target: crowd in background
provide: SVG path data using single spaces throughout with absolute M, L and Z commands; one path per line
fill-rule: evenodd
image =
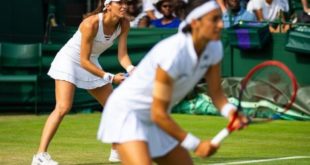
M 291 10 L 289 0 L 216 0 L 220 5 L 223 15 L 224 28 L 226 28 L 236 24 L 240 21 L 269 22 L 270 22 L 270 32 L 286 32 L 290 28 L 292 23 L 310 23 L 310 9 L 308 6 L 307 0 L 300 0 L 303 6 L 303 12 L 297 14 Z M 173 28 L 177 28 L 183 18 L 181 10 L 186 4 L 186 0 L 128 0 L 128 16 L 131 21 L 131 27 L 140 27 Z
M 309 0 L 216 0 L 218 3 L 222 11 L 222 17 L 225 29 L 239 23 L 240 21 L 261 22 L 266 22 L 270 24 L 269 28 L 270 32 L 285 32 L 291 28 L 292 24 L 301 23 L 310 23 L 310 4 Z M 130 26 L 133 28 L 144 28 L 148 27 L 165 28 L 177 28 L 184 18 L 183 13 L 187 0 L 127 0 L 127 8 L 128 18 L 130 21 Z M 301 11 L 297 11 L 292 7 L 294 2 L 301 3 Z M 98 0 L 98 6 L 103 1 Z M 50 2 L 54 0 L 47 0 Z

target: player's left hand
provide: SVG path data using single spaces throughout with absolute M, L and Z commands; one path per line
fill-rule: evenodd
M 125 80 L 125 78 L 126 78 L 124 73 L 118 73 L 114 76 L 113 83 L 118 84 L 119 84 Z

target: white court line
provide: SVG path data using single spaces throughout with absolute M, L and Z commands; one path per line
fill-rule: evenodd
M 289 157 L 275 158 L 268 159 L 252 160 L 245 161 L 233 162 L 222 163 L 208 164 L 211 165 L 226 165 L 241 164 L 246 164 L 257 163 L 264 162 L 275 161 L 282 160 L 297 159 L 305 159 L 310 158 L 310 156 L 293 156 Z

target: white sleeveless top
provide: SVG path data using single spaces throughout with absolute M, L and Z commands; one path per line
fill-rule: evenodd
M 57 54 L 51 65 L 48 75 L 55 79 L 68 81 L 76 85 L 77 87 L 85 89 L 91 89 L 99 87 L 109 83 L 105 81 L 100 77 L 94 75 L 81 67 L 80 62 L 81 35 L 82 35 L 79 28 L 71 39 L 67 42 Z M 98 57 L 106 50 L 113 45 L 114 41 L 119 35 L 121 32 L 121 28 L 119 24 L 115 31 L 110 37 L 109 39 L 106 39 L 104 35 L 103 18 L 103 13 L 98 13 L 99 20 L 98 31 L 94 39 L 91 51 L 90 59 L 97 67 L 101 68 L 101 67 L 98 61 Z

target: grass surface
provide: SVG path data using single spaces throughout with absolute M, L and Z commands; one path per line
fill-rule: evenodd
M 223 163 L 274 158 L 296 156 L 310 156 L 310 126 L 310 122 L 286 121 L 276 121 L 271 123 L 251 126 L 245 130 L 234 133 L 224 142 L 217 154 L 207 159 L 201 159 L 193 156 L 195 164 L 206 164 Z M 101 113 L 95 113 L 93 114 L 71 114 L 66 116 L 51 144 L 49 148 L 49 152 L 54 159 L 65 165 L 99 165 L 110 164 L 107 160 L 111 146 L 102 143 L 96 140 L 96 135 Z M 0 165 L 19 165 L 30 164 L 34 153 L 36 152 L 40 138 L 41 131 L 48 115 L 39 116 L 29 115 L 10 116 L 0 115 Z M 174 119 L 187 130 L 200 137 L 210 139 L 226 124 L 226 120 L 220 117 L 206 116 L 178 115 L 173 115 Z M 310 165 L 310 157 L 309 158 L 282 160 L 277 160 L 254 164 L 261 164 L 272 165 L 277 164 L 306 165 Z

